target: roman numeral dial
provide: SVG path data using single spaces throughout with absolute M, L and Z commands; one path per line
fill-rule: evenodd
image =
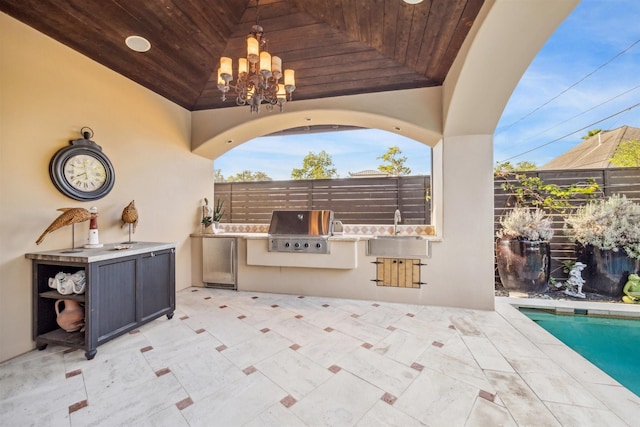
M 82 191 L 95 191 L 105 184 L 107 176 L 104 165 L 96 158 L 90 155 L 84 154 L 79 154 L 68 159 L 64 166 L 64 176 L 68 182 L 72 187 Z

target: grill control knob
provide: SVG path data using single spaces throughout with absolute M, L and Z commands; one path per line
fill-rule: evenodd
M 299 248 L 300 247 L 300 243 L 296 242 L 294 245 L 295 248 Z
M 322 246 L 322 244 L 320 243 L 316 243 L 316 248 L 320 249 Z
M 287 248 L 290 247 L 290 243 L 288 242 L 287 242 L 283 245 Z
M 305 243 L 304 246 L 305 248 L 309 248 L 310 244 L 309 246 L 309 243 Z

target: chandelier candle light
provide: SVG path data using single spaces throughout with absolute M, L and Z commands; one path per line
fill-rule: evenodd
M 218 88 L 222 93 L 222 100 L 226 101 L 226 94 L 232 87 L 237 95 L 236 104 L 241 105 L 249 104 L 251 113 L 259 113 L 260 104 L 266 102 L 268 110 L 272 110 L 274 105 L 278 105 L 282 112 L 284 103 L 292 100 L 292 93 L 295 89 L 295 74 L 293 69 L 284 69 L 284 83 L 278 83 L 283 76 L 281 58 L 270 54 L 267 49 L 267 40 L 264 36 L 264 30 L 258 23 L 258 1 L 256 1 L 256 22 L 247 38 L 247 58 L 238 58 L 238 76 L 235 84 L 230 84 L 233 79 L 232 59 L 228 57 L 221 57 L 218 72 Z

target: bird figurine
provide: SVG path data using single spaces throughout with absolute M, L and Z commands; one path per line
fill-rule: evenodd
M 59 208 L 58 211 L 64 212 L 56 218 L 42 234 L 37 240 L 36 243 L 38 246 L 42 242 L 47 234 L 66 226 L 90 220 L 91 216 L 90 212 L 86 209 L 82 208 Z
M 133 232 L 135 232 L 136 227 L 138 223 L 138 212 L 135 206 L 135 200 L 132 200 L 124 209 L 122 213 L 121 222 L 121 229 L 126 224 L 133 224 Z

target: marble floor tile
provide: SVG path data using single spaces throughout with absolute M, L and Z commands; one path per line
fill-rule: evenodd
M 241 426 L 244 427 L 307 427 L 307 424 L 306 424 L 280 403 L 276 403 L 246 423 Z
M 146 418 L 138 421 L 137 427 L 189 427 L 188 423 L 176 405 L 173 405 L 169 407 L 153 414 Z
M 310 323 L 303 318 L 299 319 L 294 317 L 291 317 L 272 324 L 270 329 L 292 342 L 302 346 L 307 345 L 323 337 L 327 333 L 324 329 Z
M 331 372 L 296 351 L 288 349 L 278 353 L 271 357 L 256 364 L 255 367 L 267 377 L 298 400 L 307 395 L 321 384 L 333 376 Z
M 287 393 L 272 382 L 259 372 L 255 372 L 221 388 L 205 398 L 185 408 L 182 412 L 191 427 L 228 426 L 240 426 L 248 422 L 268 409 L 285 397 Z
M 513 427 L 518 426 L 509 413 L 505 408 L 480 397 L 478 397 L 475 402 L 470 414 L 464 426 L 465 427 L 485 427 L 490 426 Z
M 616 427 L 633 426 L 634 424 L 624 422 L 619 416 L 607 410 L 597 409 L 586 407 L 565 404 L 553 402 L 546 402 L 546 405 L 563 426 L 574 426 L 578 427 L 585 426 L 599 426 Z M 640 424 L 637 417 L 640 413 L 638 413 L 633 421 L 636 425 Z
M 353 337 L 367 343 L 374 345 L 383 339 L 391 333 L 391 331 L 385 327 L 370 324 L 353 317 L 346 317 L 330 326 L 345 334 Z
M 305 427 L 357 425 L 361 427 L 462 426 L 636 426 L 640 417 L 640 398 L 533 323 L 504 299 L 496 298 L 496 311 L 476 310 L 254 292 L 241 292 L 210 288 L 188 288 L 176 293 L 177 308 L 173 320 L 164 316 L 100 346 L 94 360 L 86 360 L 84 352 L 50 344 L 44 351 L 32 351 L 0 364 L 0 426 L 16 427 L 139 426 Z M 599 311 L 616 309 L 616 304 L 583 303 Z M 551 309 L 558 302 L 540 301 Z M 572 308 L 582 307 L 569 301 Z
M 510 372 L 514 372 L 512 367 L 500 352 L 496 348 L 490 340 L 482 336 L 461 336 L 464 342 L 479 365 L 484 370 L 488 370 Z
M 382 390 L 355 376 L 345 371 L 341 370 L 330 379 L 322 384 L 302 400 L 294 405 L 290 409 L 295 415 L 308 425 L 317 427 L 324 426 L 351 426 L 356 424 L 366 412 L 370 410 L 383 394 Z
M 236 366 L 242 369 L 253 365 L 272 356 L 277 353 L 286 349 L 294 343 L 282 337 L 278 334 L 269 330 L 255 338 L 230 347 L 222 351 L 221 354 Z
M 127 394 L 130 390 L 139 388 L 141 385 L 156 379 L 156 375 L 151 367 L 147 362 L 142 352 L 138 351 L 130 351 L 123 353 L 119 353 L 112 357 L 106 355 L 97 360 L 94 359 L 95 363 L 82 369 L 82 372 L 87 392 L 87 399 L 91 402 L 96 402 L 116 398 L 120 395 Z
M 327 368 L 337 363 L 343 356 L 360 347 L 364 342 L 336 330 L 331 332 L 327 332 L 325 336 L 314 342 L 302 347 L 298 351 L 321 366 Z
M 153 350 L 142 353 L 154 372 L 163 368 L 172 366 L 178 363 L 182 363 L 186 361 L 194 361 L 204 356 L 205 358 L 210 354 L 216 352 L 216 350 L 222 343 L 210 334 L 206 333 L 190 333 L 187 338 L 175 344 L 171 343 L 156 344 L 152 345 Z
M 105 399 L 88 400 L 88 406 L 70 414 L 72 426 L 115 426 L 136 425 L 157 413 L 174 405 L 189 396 L 173 375 L 167 374 L 142 383 L 121 393 Z
M 417 376 L 418 371 L 400 363 L 382 356 L 376 352 L 360 347 L 342 358 L 337 363 L 337 365 L 362 379 L 395 396 L 400 396 Z
M 438 427 L 463 426 L 469 415 L 479 393 L 478 389 L 456 379 L 429 369 L 424 369 L 403 394 L 399 396 L 394 405 L 395 408 L 431 427 Z
M 391 405 L 381 400 L 380 400 L 357 422 L 356 426 L 361 427 L 390 427 L 394 426 L 401 427 L 421 427 L 426 425 L 395 408 Z
M 174 359 L 166 366 L 181 384 L 194 402 L 198 402 L 222 388 L 238 380 L 242 379 L 245 375 L 240 368 L 231 363 L 230 361 L 214 348 L 208 348 L 208 351 L 203 351 L 198 354 L 186 354 L 182 360 Z
M 421 336 L 417 336 L 400 329 L 397 329 L 375 345 L 373 351 L 388 358 L 399 362 L 409 366 L 418 359 L 419 356 L 425 352 L 429 347 L 433 345 L 433 340 Z
M 497 391 L 508 410 L 518 425 L 529 426 L 540 425 L 552 427 L 561 425 L 545 405 L 519 376 L 514 373 L 493 371 L 486 371 L 485 373 Z
M 387 305 L 383 304 L 358 317 L 359 320 L 381 327 L 386 328 L 394 324 L 398 320 L 407 314 L 407 311 L 402 309 L 402 306 Z
M 495 394 L 495 390 L 492 384 L 488 380 L 475 358 L 463 341 L 462 337 L 455 335 L 445 342 L 443 346 L 438 346 L 432 345 L 422 354 L 416 360 L 416 362 L 430 369 L 453 378 L 476 388 L 490 393 Z

